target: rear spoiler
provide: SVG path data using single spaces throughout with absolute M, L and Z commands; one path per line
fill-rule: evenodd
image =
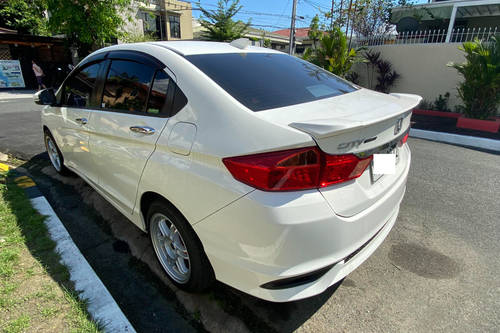
M 354 117 L 339 117 L 323 119 L 316 119 L 309 122 L 298 122 L 290 123 L 289 126 L 307 133 L 314 137 L 316 139 L 322 139 L 361 129 L 389 119 L 398 117 L 402 115 L 405 117 L 416 107 L 420 104 L 422 97 L 414 94 L 407 94 L 391 93 L 390 95 L 398 99 L 397 104 L 402 107 L 398 110 L 392 112 L 385 110 L 385 112 L 375 112 L 371 115 L 372 116 L 362 120 L 356 119 L 351 119 Z

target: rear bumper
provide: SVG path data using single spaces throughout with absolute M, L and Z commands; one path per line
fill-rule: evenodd
M 377 202 L 360 213 L 350 217 L 342 217 L 335 214 L 320 192 L 316 190 L 296 192 L 272 193 L 256 190 L 234 202 L 193 226 L 203 244 L 218 280 L 249 294 L 269 301 L 284 302 L 306 298 L 320 293 L 349 274 L 370 256 L 386 237 L 396 221 L 400 203 L 404 195 L 410 158 L 402 175 L 390 190 Z M 328 266 L 332 267 L 314 280 L 286 288 L 274 289 L 262 288 L 264 284 L 279 280 L 292 278 L 320 270 Z

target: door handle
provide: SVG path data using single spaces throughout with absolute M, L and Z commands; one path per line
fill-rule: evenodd
M 139 133 L 147 135 L 151 135 L 155 133 L 155 129 L 147 126 L 131 126 L 130 129 L 133 132 Z
M 84 125 L 87 124 L 88 120 L 85 118 L 78 118 L 74 120 L 77 121 L 75 122 L 82 124 L 80 125 Z

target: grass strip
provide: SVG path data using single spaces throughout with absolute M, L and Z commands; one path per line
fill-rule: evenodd
M 79 299 L 69 278 L 70 276 L 67 267 L 60 263 L 60 257 L 55 251 L 56 243 L 51 240 L 44 222 L 45 217 L 41 216 L 31 205 L 23 190 L 14 183 L 8 173 L 0 171 L 0 332 L 100 332 L 102 327 L 90 319 L 86 304 Z

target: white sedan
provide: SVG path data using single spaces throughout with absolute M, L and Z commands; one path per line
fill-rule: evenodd
M 53 167 L 60 173 L 71 171 L 80 176 L 141 230 L 148 233 L 160 263 L 171 280 L 180 288 L 195 292 L 207 289 L 215 279 L 256 297 L 277 302 L 291 301 L 316 295 L 343 278 L 368 258 L 383 241 L 395 223 L 404 194 L 410 163 L 410 151 L 406 143 L 412 109 L 422 100 L 419 96 L 404 94 L 384 94 L 361 88 L 305 61 L 270 49 L 247 46 L 243 40 L 231 43 L 195 42 L 157 42 L 117 45 L 101 49 L 86 57 L 72 72 L 57 91 L 45 90 L 35 95 L 36 103 L 47 105 L 41 113 L 46 146 Z

